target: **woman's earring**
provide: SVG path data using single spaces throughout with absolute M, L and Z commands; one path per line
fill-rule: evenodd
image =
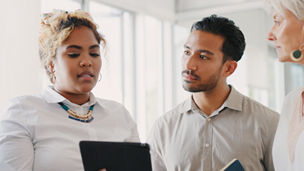
M 292 60 L 297 62 L 303 59 L 304 56 L 302 52 L 304 49 L 304 44 L 302 44 L 299 49 L 295 50 L 291 52 L 290 56 Z
M 52 83 L 54 83 L 56 79 L 56 77 L 54 73 L 56 72 L 53 70 L 51 70 L 50 75 L 50 79 Z
M 303 58 L 303 53 L 298 49 L 294 51 L 292 51 L 292 53 L 290 55 L 292 60 L 297 62 L 298 61 L 302 60 Z
M 101 72 L 100 70 L 98 82 L 100 82 L 102 78 L 102 76 Z
M 47 66 L 47 68 L 49 75 L 51 83 L 53 83 L 54 85 L 56 78 L 54 68 L 54 66 L 52 62 Z

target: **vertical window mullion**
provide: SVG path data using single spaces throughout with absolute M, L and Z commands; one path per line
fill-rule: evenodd
M 125 88 L 124 90 L 125 84 L 125 73 L 124 75 L 125 71 L 125 50 L 124 52 L 125 48 L 124 43 L 125 43 L 125 39 L 124 26 L 125 28 L 124 21 L 123 12 L 121 16 L 120 17 L 120 24 L 121 40 L 121 50 L 120 54 L 121 60 L 121 80 L 122 78 L 121 82 L 122 96 L 122 103 L 125 104 Z

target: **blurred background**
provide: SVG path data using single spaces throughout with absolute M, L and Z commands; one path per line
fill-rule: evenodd
M 152 0 L 26 0 L 1 0 L 0 11 L 0 99 L 1 112 L 7 106 L 8 100 L 16 96 L 34 94 L 40 94 L 49 83 L 47 78 L 40 64 L 38 54 L 38 35 L 40 18 L 41 14 L 56 9 L 70 10 L 81 9 L 88 11 L 99 25 L 99 30 L 105 37 L 108 44 L 105 55 L 103 57 L 102 78 L 93 91 L 97 97 L 115 100 L 125 105 L 137 123 L 141 139 L 144 143 L 155 120 L 161 115 L 181 102 L 189 96 L 181 87 L 181 58 L 185 41 L 189 33 L 190 27 L 194 22 L 212 14 L 216 14 L 227 17 L 235 21 L 245 35 L 247 45 L 244 56 L 241 60 L 235 73 L 227 81 L 242 93 L 279 112 L 285 95 L 292 90 L 304 84 L 304 73 L 303 68 L 295 64 L 283 64 L 278 62 L 273 44 L 267 42 L 267 34 L 272 24 L 271 16 L 265 9 L 264 0 Z

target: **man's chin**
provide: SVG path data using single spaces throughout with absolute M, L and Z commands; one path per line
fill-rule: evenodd
M 192 87 L 183 85 L 184 90 L 190 92 L 194 93 L 196 92 L 200 92 L 203 91 L 195 87 Z

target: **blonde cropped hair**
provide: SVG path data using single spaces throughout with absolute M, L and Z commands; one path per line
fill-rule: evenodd
M 56 50 L 69 36 L 74 29 L 80 26 L 86 26 L 92 30 L 98 43 L 98 44 L 102 43 L 103 48 L 106 44 L 105 40 L 102 35 L 98 33 L 97 28 L 98 26 L 94 22 L 90 15 L 86 12 L 82 10 L 71 11 L 71 12 L 60 10 L 55 10 L 50 13 L 43 14 L 42 18 L 41 23 L 39 38 L 39 54 L 41 63 L 44 67 L 46 71 L 48 76 L 50 76 L 51 72 L 48 68 L 51 62 L 56 56 Z
M 297 18 L 299 20 L 304 20 L 304 0 L 266 0 L 266 1 L 273 9 L 281 14 L 283 14 L 286 9 L 293 13 Z

